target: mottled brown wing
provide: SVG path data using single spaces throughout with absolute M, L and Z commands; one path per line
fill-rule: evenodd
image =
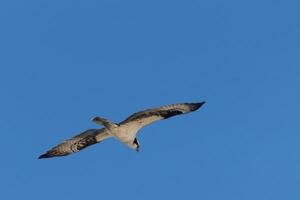
M 200 108 L 205 102 L 200 102 L 202 103 L 183 103 L 164 106 L 163 106 L 159 108 L 150 109 L 143 111 L 135 113 L 120 123 L 121 124 L 128 124 L 128 125 L 136 128 L 137 130 L 148 124 L 152 123 L 156 121 L 169 118 L 174 116 L 191 112 L 196 110 Z
M 67 140 L 51 149 L 44 154 L 39 157 L 39 159 L 44 158 L 56 157 L 61 156 L 65 156 L 79 151 L 91 145 L 98 143 L 111 136 L 105 129 L 90 129 L 72 138 Z

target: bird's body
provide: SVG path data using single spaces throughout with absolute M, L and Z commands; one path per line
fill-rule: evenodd
M 139 149 L 139 143 L 137 139 L 136 140 L 136 135 L 141 128 L 145 126 L 158 120 L 166 119 L 173 116 L 177 115 L 191 112 L 196 110 L 200 108 L 205 102 L 199 103 L 189 103 L 175 104 L 147 110 L 135 113 L 120 123 L 118 124 L 113 123 L 106 119 L 99 117 L 95 117 L 92 121 L 105 127 L 101 129 L 90 129 L 56 146 L 38 158 L 46 158 L 58 156 L 64 156 L 80 151 L 80 150 L 89 146 L 100 142 L 110 137 L 114 137 L 123 143 L 132 148 L 138 151 Z

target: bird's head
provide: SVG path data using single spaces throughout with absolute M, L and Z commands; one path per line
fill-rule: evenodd
M 132 146 L 138 153 L 139 151 L 140 145 L 138 140 L 135 138 L 132 145 L 134 146 Z

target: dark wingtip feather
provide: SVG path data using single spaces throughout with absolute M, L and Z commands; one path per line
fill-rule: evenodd
M 53 157 L 64 156 L 68 155 L 67 153 L 63 153 L 55 149 L 53 149 L 46 152 L 46 153 L 41 155 L 41 156 L 38 157 L 38 159 L 49 158 Z
M 42 155 L 37 158 L 39 159 L 47 158 L 51 157 L 49 154 L 45 153 L 46 154 L 42 154 Z
M 203 102 L 197 103 L 189 103 L 189 104 L 191 107 L 191 111 L 194 111 L 199 109 L 202 105 L 206 103 L 204 100 Z

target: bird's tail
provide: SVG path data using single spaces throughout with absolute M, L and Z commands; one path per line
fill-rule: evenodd
M 94 122 L 98 124 L 102 125 L 109 130 L 113 130 L 111 129 L 118 127 L 118 125 L 104 118 L 99 117 L 95 117 L 91 120 Z

